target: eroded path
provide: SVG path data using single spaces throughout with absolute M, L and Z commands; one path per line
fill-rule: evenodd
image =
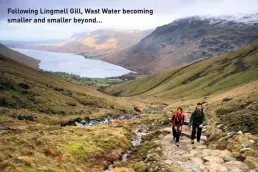
M 180 145 L 178 148 L 175 144 L 172 137 L 172 133 L 165 136 L 160 142 L 162 146 L 162 149 L 164 157 L 163 158 L 166 163 L 172 164 L 178 168 L 182 169 L 182 171 L 187 172 L 202 172 L 206 171 L 213 172 L 226 172 L 230 171 L 235 172 L 241 172 L 250 171 L 246 165 L 242 162 L 238 161 L 234 158 L 233 159 L 232 153 L 226 150 L 220 151 L 222 150 L 216 150 L 208 149 L 205 144 L 206 137 L 202 135 L 201 143 L 197 144 L 191 144 L 190 135 L 190 129 L 186 126 L 184 126 L 182 135 L 180 141 Z M 186 117 L 186 121 L 188 121 L 190 113 L 185 113 Z M 163 129 L 166 130 L 171 131 L 170 127 Z

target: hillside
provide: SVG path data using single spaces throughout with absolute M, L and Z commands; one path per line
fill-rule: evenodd
M 94 116 L 94 114 L 100 114 L 104 115 L 107 113 L 117 114 L 118 113 L 124 113 L 130 109 L 123 101 L 110 97 L 98 92 L 90 87 L 82 86 L 70 83 L 45 73 L 32 69 L 14 61 L 6 56 L 0 55 L 0 89 L 1 93 L 0 102 L 0 107 L 4 108 L 8 113 L 6 114 L 19 113 L 29 113 L 35 114 L 40 122 L 47 122 L 46 119 L 50 122 L 59 122 L 73 118 L 89 116 Z M 13 51 L 5 48 L 6 51 Z
M 209 17 L 194 16 L 176 20 L 166 25 L 158 27 L 151 33 L 134 46 L 128 49 L 119 52 L 107 54 L 103 59 L 112 63 L 120 65 L 131 70 L 146 73 L 160 72 L 170 68 L 184 65 L 200 59 L 217 56 L 238 48 L 246 44 L 258 41 L 258 17 L 257 13 L 252 15 L 231 16 Z
M 167 99 L 184 99 L 195 98 L 214 94 L 218 92 L 228 90 L 236 86 L 253 81 L 258 79 L 258 43 L 255 43 L 230 52 L 224 55 L 193 63 L 180 68 L 176 68 L 165 72 L 157 73 L 157 74 L 132 81 L 122 84 L 110 87 L 105 90 L 108 94 L 123 96 L 130 96 L 151 97 Z
M 39 63 L 40 61 L 33 58 L 20 53 L 16 51 L 12 50 L 8 48 L 2 44 L 0 42 L 0 54 L 1 56 L 5 56 L 9 57 L 9 58 L 14 60 L 27 66 L 37 70 L 39 69 Z
M 104 29 L 102 30 L 98 30 L 90 32 L 86 32 L 78 33 L 73 34 L 71 38 L 65 41 L 58 43 L 41 44 L 31 45 L 27 45 L 21 46 L 23 45 L 11 46 L 18 48 L 27 48 L 43 50 L 51 51 L 56 52 L 62 52 L 71 53 L 82 54 L 90 58 L 98 56 L 115 51 L 118 51 L 132 46 L 137 43 L 150 32 L 149 30 L 145 31 L 129 30 L 124 31 L 120 31 L 113 29 Z

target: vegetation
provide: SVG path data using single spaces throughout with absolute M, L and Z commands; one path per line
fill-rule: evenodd
M 256 43 L 231 52 L 227 54 L 198 62 L 179 68 L 164 72 L 158 73 L 148 77 L 141 78 L 137 80 L 128 82 L 121 84 L 112 86 L 104 90 L 109 94 L 123 96 L 152 97 L 165 99 L 177 99 L 179 98 L 190 99 L 209 95 L 223 92 L 232 88 L 258 79 L 258 43 Z
M 67 82 L 50 75 L 32 69 L 15 62 L 1 55 L 0 62 L 0 89 L 1 93 L 0 98 L 0 107 L 6 114 L 11 115 L 15 113 L 18 114 L 25 114 L 37 116 L 36 121 L 49 123 L 56 122 L 59 118 L 59 122 L 73 118 L 98 115 L 104 115 L 108 113 L 115 114 L 128 112 L 132 110 L 129 104 L 123 100 L 107 96 L 95 90 L 88 86 L 83 86 Z
M 62 72 L 45 72 L 52 75 L 65 80 L 72 83 L 79 85 L 96 87 L 97 88 L 105 87 L 117 84 L 123 83 L 123 82 L 131 80 L 135 80 L 135 79 L 138 75 L 133 73 L 127 74 L 120 76 L 116 77 L 100 78 L 91 78 L 81 77 L 78 75 L 70 74 Z

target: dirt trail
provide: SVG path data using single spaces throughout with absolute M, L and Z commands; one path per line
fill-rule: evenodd
M 172 137 L 172 133 L 165 136 L 160 142 L 162 146 L 163 155 L 164 161 L 169 164 L 173 164 L 175 166 L 179 168 L 184 172 L 202 172 L 206 171 L 213 172 L 226 172 L 230 171 L 235 172 L 243 172 L 248 171 L 252 172 L 252 170 L 249 170 L 247 166 L 242 162 L 238 161 L 234 158 L 233 159 L 232 153 L 226 150 L 220 151 L 222 150 L 216 150 L 208 149 L 205 144 L 206 136 L 202 135 L 201 143 L 197 144 L 195 139 L 195 144 L 191 144 L 190 136 L 191 130 L 186 126 L 184 126 L 182 135 L 180 141 L 180 145 L 178 148 L 175 144 Z M 185 113 L 187 123 L 189 120 L 190 112 Z M 163 129 L 166 130 L 171 131 L 170 127 Z

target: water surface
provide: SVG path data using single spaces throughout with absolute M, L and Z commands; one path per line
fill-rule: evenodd
M 12 49 L 31 57 L 32 57 L 41 61 L 39 65 L 40 69 L 45 70 L 43 71 L 60 72 L 66 72 L 66 73 L 78 75 L 82 77 L 96 78 L 100 78 L 111 77 L 120 76 L 131 72 L 128 70 L 122 67 L 106 62 L 99 60 L 85 59 L 83 56 L 69 53 L 64 53 L 50 52 L 38 50 L 26 49 L 16 48 L 12 48 Z

